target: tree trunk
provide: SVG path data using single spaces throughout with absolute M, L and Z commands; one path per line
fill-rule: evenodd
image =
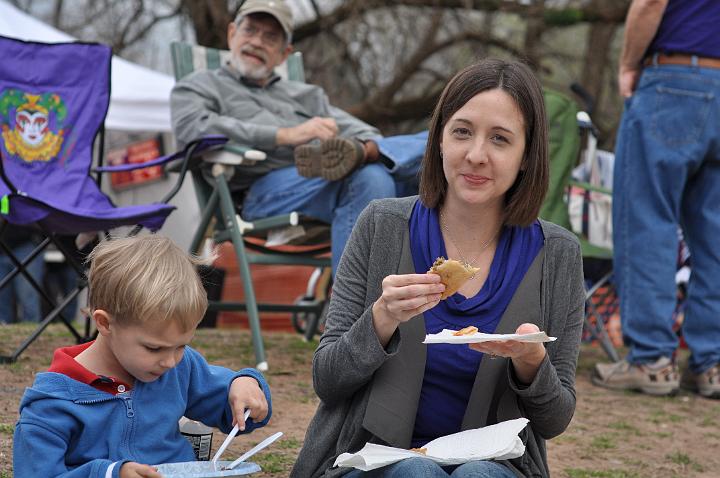
M 228 9 L 226 0 L 207 0 L 203 1 L 189 0 L 183 0 L 183 5 L 189 17 L 192 22 L 196 37 L 197 44 L 204 46 L 225 49 L 227 49 L 227 28 L 229 24 L 233 19 Z
M 535 70 L 539 71 L 542 53 L 542 36 L 545 30 L 544 14 L 545 4 L 544 0 L 534 0 L 528 8 L 527 15 L 527 19 L 524 42 L 524 50 L 526 54 L 526 59 Z
M 608 69 L 607 66 L 610 61 L 610 47 L 617 28 L 617 24 L 594 23 L 590 27 L 587 39 L 585 59 L 581 76 L 581 84 L 594 99 L 594 105 L 601 105 L 603 88 L 606 79 L 605 74 Z

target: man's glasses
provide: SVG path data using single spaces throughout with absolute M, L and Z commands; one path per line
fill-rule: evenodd
M 284 34 L 274 31 L 262 30 L 256 26 L 251 24 L 245 24 L 238 29 L 238 30 L 242 37 L 249 39 L 259 35 L 262 42 L 271 46 L 279 46 L 284 40 Z

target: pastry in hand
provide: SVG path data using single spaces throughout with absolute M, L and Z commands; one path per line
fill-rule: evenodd
M 434 273 L 440 275 L 441 281 L 446 287 L 441 296 L 441 301 L 454 294 L 463 284 L 477 273 L 479 269 L 453 259 L 446 259 L 440 256 L 433 264 L 428 273 Z
M 425 455 L 427 454 L 427 448 L 423 448 L 413 448 L 409 449 L 409 451 Z

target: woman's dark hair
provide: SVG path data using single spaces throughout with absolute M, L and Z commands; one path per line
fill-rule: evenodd
M 514 99 L 524 119 L 526 144 L 521 170 L 513 184 L 506 194 L 504 224 L 526 226 L 536 219 L 548 188 L 549 174 L 548 143 L 548 128 L 542 89 L 540 82 L 528 66 L 518 61 L 507 61 L 499 59 L 485 59 L 462 70 L 452 78 L 442 93 L 431 118 L 426 150 L 422 163 L 419 191 L 422 203 L 427 207 L 438 207 L 445 199 L 448 184 L 444 174 L 440 146 L 444 126 L 453 115 L 477 94 L 494 89 L 501 89 Z

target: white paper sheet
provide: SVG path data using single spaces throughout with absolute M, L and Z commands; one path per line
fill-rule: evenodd
M 463 431 L 458 433 L 438 438 L 426 444 L 426 454 L 421 454 L 403 449 L 368 443 L 358 452 L 353 454 L 347 453 L 341 454 L 335 461 L 334 466 L 351 467 L 366 471 L 389 465 L 407 458 L 423 456 L 434 461 L 443 466 L 460 464 L 470 461 L 496 459 L 510 459 L 519 457 L 524 453 L 525 447 L 518 435 L 528 422 L 527 418 L 520 418 L 477 429 Z
M 556 337 L 550 337 L 543 331 L 527 334 L 489 334 L 477 332 L 473 334 L 454 336 L 455 330 L 443 329 L 439 334 L 427 334 L 423 343 L 428 344 L 440 343 L 459 344 L 478 343 L 492 341 L 506 341 L 513 340 L 521 342 L 538 343 L 548 342 L 556 340 Z

